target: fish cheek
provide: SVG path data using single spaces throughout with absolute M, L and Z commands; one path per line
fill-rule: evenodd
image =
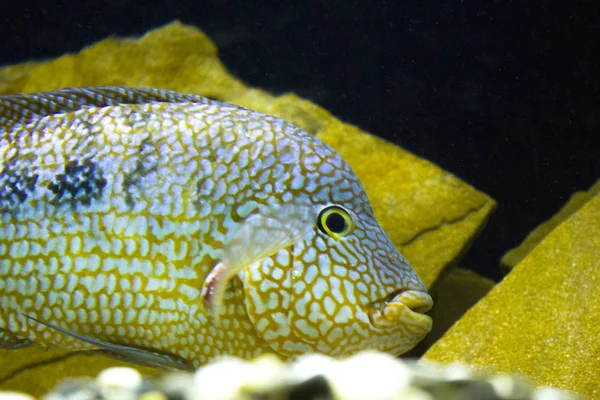
M 294 286 L 292 293 L 292 307 L 289 311 L 288 318 L 290 326 L 295 337 L 298 337 L 302 342 L 312 344 L 316 348 L 316 344 L 320 341 L 321 337 L 319 327 L 323 323 L 328 324 L 323 319 L 323 315 L 320 304 L 315 297 L 314 286 L 307 284 L 306 279 L 306 272 L 307 266 L 303 264 L 301 260 L 296 260 L 294 271 L 298 271 L 305 270 L 302 274 L 298 273 L 293 276 Z M 308 269 L 315 269 L 317 265 L 309 265 Z
M 374 333 L 368 317 L 363 308 L 364 303 L 355 287 L 352 275 L 347 272 L 348 266 L 335 261 L 334 251 L 341 255 L 341 244 L 332 238 L 329 242 L 316 236 L 312 245 L 308 245 L 303 254 L 297 254 L 294 263 L 292 308 L 289 313 L 289 322 L 294 336 L 313 346 L 314 350 L 333 356 L 348 354 L 370 347 Z M 354 274 L 359 280 L 360 274 Z
M 298 348 L 308 348 L 312 350 L 334 355 L 341 349 L 333 346 L 328 335 L 334 329 L 337 324 L 326 312 L 324 304 L 327 298 L 332 299 L 329 295 L 331 290 L 330 282 L 322 273 L 319 263 L 320 259 L 318 247 L 314 244 L 315 237 L 312 242 L 305 242 L 295 248 L 292 278 L 292 292 L 291 305 L 288 315 L 288 319 L 292 332 L 292 336 L 298 340 L 296 344 Z
M 246 309 L 250 321 L 254 327 L 258 336 L 265 340 L 274 351 L 286 356 L 293 355 L 289 352 L 290 344 L 300 340 L 293 337 L 288 320 L 288 313 L 291 305 L 291 268 L 292 258 L 290 249 L 283 249 L 273 256 L 261 260 L 242 270 L 238 276 L 243 283 Z

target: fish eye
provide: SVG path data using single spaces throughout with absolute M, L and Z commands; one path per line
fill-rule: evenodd
M 354 224 L 352 218 L 347 210 L 339 206 L 329 206 L 322 209 L 318 216 L 317 223 L 318 228 L 324 233 L 336 239 L 345 236 L 353 230 Z

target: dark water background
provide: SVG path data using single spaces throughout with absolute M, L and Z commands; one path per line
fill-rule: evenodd
M 499 0 L 407 1 L 263 1 L 201 0 L 184 2 L 113 0 L 91 1 L 28 1 L 0 0 L 0 65 L 59 56 L 66 52 L 74 52 L 109 35 L 137 35 L 176 19 L 201 28 L 217 43 L 223 61 L 232 72 L 250 85 L 278 93 L 292 91 L 324 106 L 342 119 L 389 140 L 437 164 L 495 198 L 500 205 L 483 233 L 475 242 L 462 264 L 491 277 L 499 279 L 498 260 L 506 250 L 518 244 L 535 226 L 555 213 L 574 191 L 588 188 L 600 175 L 600 1 L 503 1 Z

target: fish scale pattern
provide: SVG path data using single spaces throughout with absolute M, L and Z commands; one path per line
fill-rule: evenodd
M 87 88 L 42 94 L 13 96 L 0 100 L 0 162 L 0 334 L 6 344 L 33 343 L 87 350 L 94 346 L 26 317 L 105 342 L 173 355 L 197 367 L 222 354 L 249 358 L 271 350 L 288 356 L 317 350 L 340 355 L 369 346 L 397 353 L 412 347 L 428 330 L 431 322 L 409 313 L 400 318 L 394 329 L 377 329 L 369 318 L 369 305 L 403 288 L 423 289 L 421 283 L 375 221 L 364 190 L 347 164 L 328 145 L 280 119 L 196 96 L 156 90 L 134 90 L 123 88 Z M 301 198 L 314 208 L 315 224 L 302 241 L 244 267 L 230 283 L 224 296 L 223 314 L 216 319 L 204 306 L 200 290 L 208 273 L 223 257 L 228 238 L 249 216 Z M 354 221 L 354 231 L 345 238 L 331 238 L 317 228 L 316 220 L 319 210 L 332 204 L 343 206 Z

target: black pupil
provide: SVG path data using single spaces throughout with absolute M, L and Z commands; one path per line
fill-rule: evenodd
M 339 233 L 343 232 L 346 228 L 346 222 L 344 218 L 338 213 L 332 213 L 327 216 L 325 223 L 327 227 L 331 232 L 335 233 Z

